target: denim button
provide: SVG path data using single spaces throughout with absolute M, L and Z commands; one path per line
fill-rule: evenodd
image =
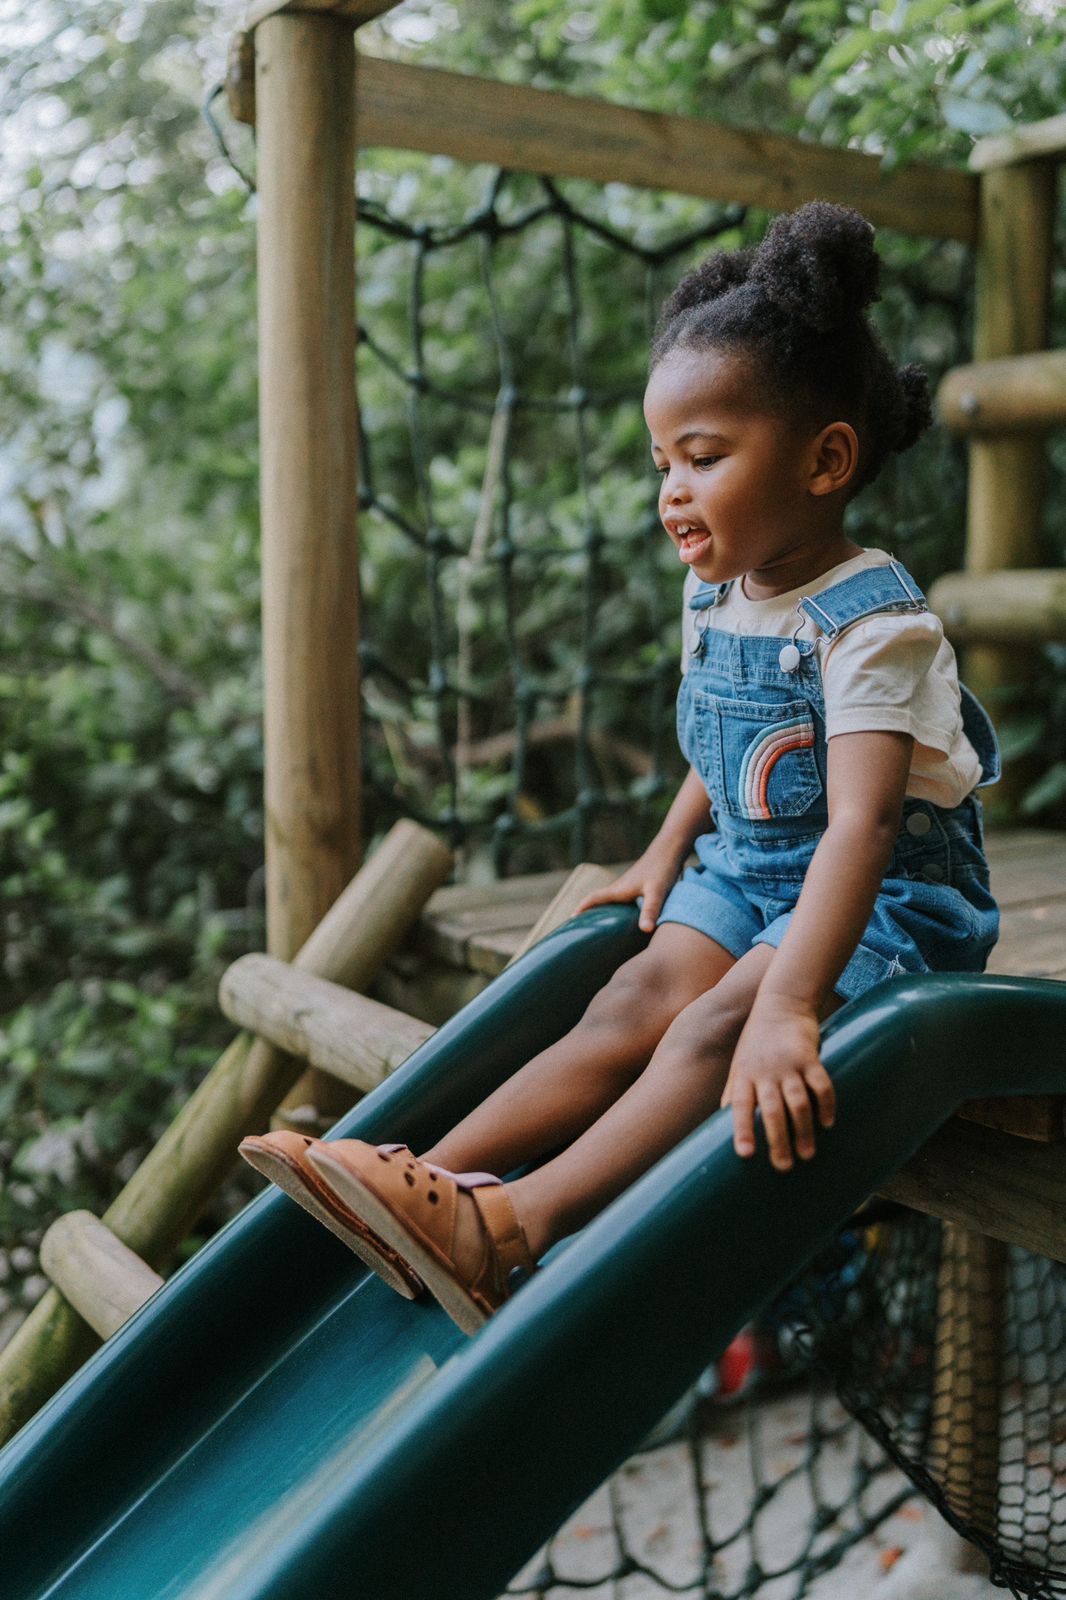
M 944 869 L 938 863 L 931 863 L 923 869 L 922 876 L 925 880 L 934 883 L 943 882 L 945 875 Z
M 928 834 L 932 827 L 932 820 L 926 812 L 915 812 L 908 817 L 905 825 L 908 833 L 917 838 Z
M 779 663 L 781 670 L 787 673 L 793 673 L 799 668 L 802 658 L 798 647 L 793 643 L 789 643 L 782 648 L 779 654 Z

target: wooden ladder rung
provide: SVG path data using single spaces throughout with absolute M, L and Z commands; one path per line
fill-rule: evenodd
M 164 1280 L 90 1211 L 80 1210 L 61 1215 L 46 1231 L 40 1247 L 41 1266 L 56 1288 L 102 1338 L 110 1338 L 163 1284 Z
M 364 1092 L 372 1090 L 435 1031 L 433 1026 L 366 996 L 320 978 L 265 954 L 246 954 L 228 968 L 220 982 L 219 1003 L 226 1017 L 290 1054 L 306 1059 L 311 1065 Z

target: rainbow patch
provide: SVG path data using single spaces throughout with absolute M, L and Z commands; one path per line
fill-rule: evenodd
M 739 799 L 741 815 L 753 820 L 767 820 L 772 816 L 767 797 L 771 774 L 778 761 L 789 752 L 814 746 L 814 726 L 811 718 L 800 716 L 773 724 L 752 743 L 744 757 L 739 778 Z

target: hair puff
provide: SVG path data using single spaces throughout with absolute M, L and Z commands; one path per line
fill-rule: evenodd
M 866 306 L 879 299 L 881 263 L 874 246 L 874 227 L 856 209 L 816 199 L 773 221 L 755 255 L 749 276 L 787 317 L 823 332 L 861 315 Z

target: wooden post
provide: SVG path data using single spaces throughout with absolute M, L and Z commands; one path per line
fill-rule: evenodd
M 311 933 L 359 864 L 361 849 L 358 551 L 356 507 L 354 38 L 351 22 L 341 16 L 299 13 L 271 15 L 260 23 L 255 37 L 259 221 L 258 225 L 263 653 L 265 693 L 267 940 L 270 953 L 289 961 Z M 332 1080 L 321 1076 L 315 1086 L 314 1102 L 328 1112 Z M 342 1085 L 339 1110 L 348 1102 Z
M 994 1537 L 998 1521 L 1002 1342 L 1006 1291 L 1006 1247 L 1000 1242 L 945 1221 L 938 1284 L 937 1334 L 930 1465 L 935 1478 L 942 1486 L 948 1505 L 961 1518 Z
M 984 361 L 1045 349 L 1048 344 L 1056 180 L 1056 162 L 1045 158 L 983 171 L 980 186 L 980 236 L 978 245 L 973 360 Z M 975 574 L 1039 564 L 1039 529 L 1044 493 L 1046 448 L 1040 437 L 973 438 L 970 449 L 967 568 Z M 1031 650 L 977 646 L 966 652 L 965 677 L 998 723 L 1018 704 L 1033 667 Z M 998 784 L 986 791 L 991 817 L 1010 816 L 1028 779 L 1023 766 L 1012 764 Z

